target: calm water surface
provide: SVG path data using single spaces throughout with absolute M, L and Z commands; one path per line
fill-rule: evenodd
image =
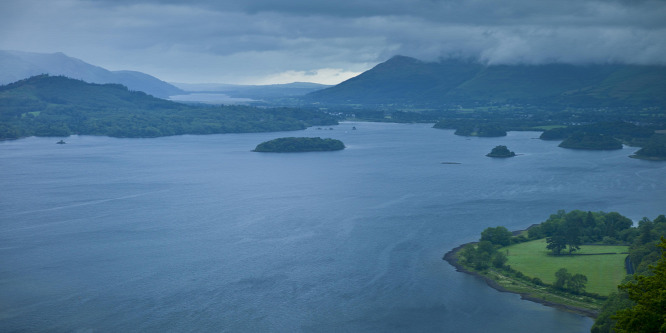
M 629 159 L 633 148 L 599 153 L 559 149 L 556 142 L 535 141 L 536 132 L 513 132 L 503 138 L 465 138 L 421 124 L 343 123 L 332 130 L 311 128 L 302 132 L 171 137 L 154 139 L 122 139 L 84 136 L 67 138 L 68 145 L 55 145 L 55 138 L 29 138 L 0 144 L 0 331 L 80 331 L 84 332 L 163 331 L 387 332 L 392 331 L 437 332 L 588 332 L 593 320 L 519 299 L 516 295 L 497 292 L 475 278 L 457 272 L 440 257 L 459 244 L 477 239 L 483 228 L 500 225 L 517 230 L 542 221 L 559 209 L 571 210 L 616 211 L 635 220 L 666 213 L 666 164 Z M 318 136 L 342 139 L 348 148 L 337 153 L 264 154 L 250 152 L 261 141 L 287 136 Z M 509 159 L 493 159 L 483 156 L 500 143 L 522 155 Z

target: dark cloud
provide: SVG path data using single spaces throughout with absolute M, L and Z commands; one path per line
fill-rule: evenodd
M 11 0 L 0 3 L 0 48 L 39 52 L 61 51 L 89 62 L 114 69 L 140 70 L 171 81 L 254 82 L 299 78 L 323 81 L 326 74 L 331 80 L 342 80 L 396 54 L 402 54 L 428 60 L 451 57 L 475 58 L 488 63 L 534 63 L 557 62 L 577 63 L 608 62 L 651 64 L 666 64 L 666 2 L 659 0 L 543 0 L 508 0 L 499 2 L 490 0 L 340 0 L 336 1 L 290 0 L 227 0 L 223 1 L 129 0 Z

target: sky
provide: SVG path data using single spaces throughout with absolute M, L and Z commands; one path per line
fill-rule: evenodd
M 0 0 L 0 50 L 52 53 L 59 52 L 111 70 L 137 70 L 170 82 L 195 83 L 266 84 L 297 82 L 336 84 L 359 74 L 396 55 L 410 56 L 425 61 L 453 58 L 474 59 L 486 64 L 595 63 L 666 64 L 666 0 L 277 0 Z

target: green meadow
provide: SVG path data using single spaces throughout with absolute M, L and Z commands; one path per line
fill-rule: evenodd
M 617 290 L 617 286 L 626 275 L 624 262 L 627 256 L 628 246 L 594 245 L 584 245 L 572 255 L 565 254 L 558 256 L 552 255 L 546 248 L 546 239 L 537 240 L 504 247 L 499 250 L 509 255 L 507 265 L 529 277 L 537 277 L 546 283 L 551 284 L 555 282 L 555 272 L 561 268 L 565 268 L 572 274 L 580 273 L 588 277 L 588 281 L 585 291 L 605 296 Z M 613 253 L 611 254 L 599 254 L 601 253 Z

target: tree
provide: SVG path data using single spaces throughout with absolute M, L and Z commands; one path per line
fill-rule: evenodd
M 614 330 L 619 333 L 626 332 L 666 332 L 666 239 L 662 235 L 660 244 L 658 244 L 662 251 L 661 256 L 656 265 L 650 267 L 653 275 L 649 276 L 639 275 L 635 277 L 635 281 L 628 282 L 619 286 L 620 289 L 626 291 L 630 299 L 636 303 L 633 307 L 619 311 L 612 318 L 617 320 Z
M 546 238 L 547 245 L 547 249 L 552 250 L 555 255 L 559 255 L 564 248 L 565 250 L 567 243 L 566 245 L 566 240 L 565 236 L 561 233 L 557 232 L 553 236 L 549 237 Z
M 472 264 L 475 262 L 476 258 L 477 251 L 475 246 L 471 244 L 467 244 L 461 251 L 460 253 L 461 259 L 462 261 L 468 264 Z
M 490 241 L 493 245 L 506 246 L 510 245 L 511 241 L 512 234 L 507 228 L 502 226 L 499 226 L 494 228 L 490 227 L 485 229 L 481 234 L 481 241 Z
M 555 287 L 560 289 L 564 289 L 568 282 L 571 278 L 572 276 L 568 271 L 566 268 L 561 268 L 555 273 L 556 279 L 556 280 L 554 284 Z
M 569 214 L 564 221 L 564 227 L 557 230 L 564 234 L 565 242 L 569 248 L 569 254 L 575 251 L 580 249 L 581 241 L 581 227 L 583 223 L 583 219 L 579 216 L 573 214 Z
M 567 288 L 572 291 L 578 293 L 583 292 L 586 286 L 586 284 L 588 280 L 586 276 L 582 274 L 578 273 L 572 276 L 567 282 Z
M 496 250 L 492 243 L 488 241 L 481 241 L 475 246 L 470 244 L 464 248 L 461 252 L 462 257 L 464 262 L 468 264 L 473 266 L 476 270 L 485 270 L 489 268 L 494 255 L 496 252 Z
M 567 289 L 574 292 L 580 292 L 584 291 L 586 284 L 588 280 L 586 276 L 582 274 L 578 273 L 573 275 L 565 268 L 560 268 L 555 274 L 556 280 L 554 286 L 559 289 Z
M 502 252 L 497 252 L 493 255 L 492 260 L 492 265 L 497 268 L 501 268 L 505 265 L 508 260 L 507 256 Z

